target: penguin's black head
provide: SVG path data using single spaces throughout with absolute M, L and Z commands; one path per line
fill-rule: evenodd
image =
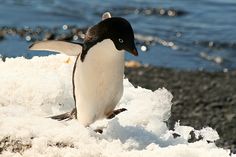
M 129 22 L 123 18 L 117 17 L 113 17 L 115 18 L 108 18 L 102 21 L 98 24 L 99 29 L 103 30 L 104 36 L 103 38 L 107 38 L 112 40 L 118 50 L 125 50 L 131 53 L 136 56 L 138 55 L 138 53 L 134 43 L 134 33 L 132 28 Z
M 138 55 L 138 54 L 134 41 L 134 33 L 132 28 L 129 22 L 123 18 L 117 17 L 111 17 L 113 18 L 108 18 L 104 20 L 103 20 L 94 26 L 90 28 L 87 32 L 84 44 L 87 44 L 87 46 L 97 44 L 95 43 L 100 42 L 104 40 L 105 39 L 111 39 L 113 42 L 117 50 L 125 50 L 136 56 Z

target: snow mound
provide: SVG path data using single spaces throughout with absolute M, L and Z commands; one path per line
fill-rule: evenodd
M 30 60 L 22 58 L 10 59 L 6 59 L 6 62 L 0 62 L 0 113 L 1 117 L 0 122 L 0 155 L 5 157 L 12 156 L 64 156 L 68 157 L 89 156 L 93 157 L 102 156 L 116 157 L 125 156 L 169 157 L 173 156 L 178 157 L 229 157 L 230 151 L 215 146 L 214 141 L 219 138 L 217 132 L 210 128 L 205 128 L 196 131 L 193 127 L 183 126 L 177 123 L 174 131 L 168 130 L 166 122 L 170 115 L 172 94 L 164 88 L 153 91 L 139 87 L 135 88 L 126 78 L 124 81 L 124 94 L 118 106 L 120 108 L 127 108 L 128 111 L 122 113 L 112 120 L 102 120 L 95 123 L 90 128 L 86 128 L 79 124 L 77 120 L 65 121 L 57 121 L 47 118 L 47 116 L 69 111 L 74 107 L 72 95 L 72 91 L 71 76 L 74 58 L 70 58 L 64 55 L 54 55 L 46 57 L 35 57 Z M 201 139 L 196 142 L 189 143 L 190 134 L 194 131 L 197 137 L 201 135 Z M 103 134 L 99 134 L 92 131 L 97 128 L 103 128 Z

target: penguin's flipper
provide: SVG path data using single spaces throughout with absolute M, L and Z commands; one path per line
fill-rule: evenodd
M 73 43 L 62 41 L 58 41 L 50 40 L 48 41 L 42 41 L 36 42 L 29 46 L 29 50 L 42 51 L 50 51 L 54 52 L 61 53 L 65 54 L 69 56 L 75 56 L 79 55 L 82 51 L 82 44 L 77 43 Z

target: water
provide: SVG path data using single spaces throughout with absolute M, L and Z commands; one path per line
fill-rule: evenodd
M 0 0 L 0 27 L 9 26 L 18 28 L 43 26 L 49 28 L 60 27 L 65 24 L 70 25 L 75 25 L 78 27 L 85 27 L 93 25 L 100 20 L 101 14 L 105 11 L 111 11 L 114 16 L 121 16 L 129 20 L 133 27 L 137 37 L 141 42 L 138 46 L 140 53 L 139 57 L 134 57 L 128 54 L 127 59 L 136 60 L 161 67 L 167 67 L 179 69 L 191 70 L 204 69 L 209 71 L 230 70 L 236 70 L 236 64 L 236 1 L 234 0 L 150 0 L 149 1 L 139 0 L 100 1 L 92 0 L 88 1 L 68 0 L 39 0 L 35 1 L 29 0 Z M 24 56 L 30 53 L 26 49 L 31 43 L 18 36 L 5 35 L 3 40 L 0 40 L 0 54 L 10 57 Z M 163 8 L 167 10 L 171 8 L 180 11 L 180 16 L 162 16 L 157 12 L 158 8 Z M 143 45 L 147 46 L 147 52 L 142 52 L 140 48 Z

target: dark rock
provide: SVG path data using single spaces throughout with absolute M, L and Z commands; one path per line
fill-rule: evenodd
M 180 135 L 176 133 L 174 133 L 172 134 L 174 138 L 176 138 L 180 137 Z
M 4 39 L 4 35 L 0 33 L 0 41 Z
M 189 143 L 192 143 L 203 139 L 204 138 L 200 135 L 196 137 L 196 133 L 195 135 L 194 131 L 192 131 L 189 133 L 190 137 L 188 140 Z

